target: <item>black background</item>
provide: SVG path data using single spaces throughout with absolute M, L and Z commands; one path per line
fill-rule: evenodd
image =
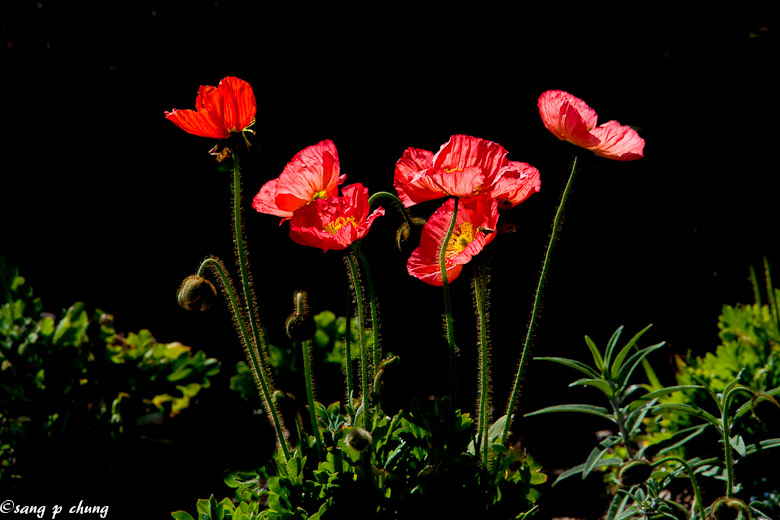
M 114 314 L 118 331 L 151 330 L 160 341 L 180 341 L 225 361 L 226 372 L 242 356 L 224 308 L 197 317 L 176 307 L 175 289 L 208 253 L 232 262 L 229 195 L 230 179 L 206 153 L 215 143 L 183 132 L 163 118 L 164 110 L 193 107 L 198 87 L 234 74 L 252 84 L 257 100 L 257 147 L 245 161 L 243 181 L 247 236 L 262 316 L 274 343 L 284 344 L 283 325 L 294 289 L 309 289 L 312 310 L 343 309 L 346 275 L 339 255 L 292 244 L 277 218 L 255 213 L 248 203 L 264 182 L 277 176 L 296 152 L 325 138 L 335 141 L 348 183 L 361 182 L 373 191 L 392 191 L 393 165 L 409 145 L 434 151 L 454 133 L 463 133 L 497 141 L 509 151 L 509 159 L 529 162 L 541 171 L 543 189 L 507 215 L 518 224 L 518 233 L 500 236 L 492 248 L 494 391 L 498 410 L 504 406 L 555 209 L 575 153 L 582 161 L 551 270 L 534 353 L 585 358 L 585 333 L 602 345 L 619 324 L 632 333 L 653 322 L 647 341 L 667 341 L 669 348 L 656 355 L 657 370 L 671 380 L 671 354 L 704 351 L 717 345 L 717 317 L 722 304 L 753 301 L 747 271 L 765 256 L 778 263 L 775 146 L 776 142 L 775 28 L 764 11 L 744 5 L 738 12 L 682 12 L 677 8 L 626 9 L 619 12 L 519 7 L 487 2 L 433 6 L 363 3 L 350 7 L 298 4 L 283 7 L 238 1 L 141 2 L 18 2 L 2 3 L 1 102 L 0 253 L 21 271 L 53 313 L 79 300 Z M 362 246 L 372 265 L 382 315 L 384 346 L 403 357 L 403 390 L 410 395 L 442 394 L 446 343 L 441 333 L 442 292 L 409 277 L 391 238 L 401 220 L 389 207 Z M 553 137 L 542 124 L 535 104 L 540 92 L 563 89 L 585 100 L 601 117 L 634 126 L 646 140 L 645 159 L 627 164 L 597 158 Z M 519 428 L 529 450 L 550 467 L 583 461 L 593 441 L 586 430 L 574 442 L 570 424 L 546 420 Z M 452 284 L 466 409 L 475 377 L 476 358 L 468 269 Z M 530 367 L 521 407 L 525 412 L 548 404 L 588 399 L 565 388 L 574 376 L 536 363 Z M 190 496 L 162 497 L 148 491 L 162 503 L 152 514 L 163 519 L 169 509 L 194 509 Z M 193 444 L 220 457 L 223 450 L 193 428 Z M 200 497 L 218 489 L 219 476 L 200 487 L 190 478 L 188 492 Z M 139 477 L 167 483 L 173 476 L 139 470 Z M 439 205 L 437 201 L 414 209 L 425 218 Z M 234 460 L 206 465 L 217 471 Z

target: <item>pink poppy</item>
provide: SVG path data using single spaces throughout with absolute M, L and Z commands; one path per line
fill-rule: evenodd
M 463 265 L 467 263 L 496 237 L 495 229 L 499 218 L 498 207 L 498 200 L 487 197 L 471 197 L 460 199 L 450 198 L 434 213 L 423 228 L 419 245 L 412 254 L 407 263 L 408 273 L 430 285 L 443 286 L 439 260 L 441 246 L 449 228 L 456 199 L 459 203 L 454 229 L 446 248 L 445 261 L 448 283 L 457 278 L 461 272 Z
M 463 135 L 455 135 L 434 154 L 429 151 L 409 147 L 396 163 L 394 185 L 401 201 L 408 207 L 421 202 L 447 196 L 465 197 L 485 195 L 503 200 L 505 205 L 515 206 L 540 189 L 539 171 L 526 163 L 508 160 L 506 150 L 499 144 L 482 139 Z
M 258 194 L 254 197 L 252 205 L 256 211 L 281 217 L 285 220 L 291 218 L 294 212 L 315 200 L 338 195 L 338 187 L 346 177 L 340 174 L 340 165 L 336 147 L 332 141 L 324 140 L 297 153 L 292 160 L 288 163 L 279 177 L 269 181 L 262 186 Z
M 643 157 L 644 141 L 633 128 L 612 120 L 597 127 L 597 113 L 582 100 L 564 91 L 553 90 L 544 92 L 539 98 L 538 105 L 543 124 L 559 139 L 568 141 L 583 148 L 593 151 L 596 155 L 609 159 L 625 161 L 635 160 Z
M 246 81 L 233 77 L 227 77 L 222 79 L 217 87 L 201 85 L 195 103 L 196 109 L 175 109 L 165 112 L 165 117 L 179 127 L 189 133 L 203 137 L 222 139 L 228 138 L 233 133 L 238 133 L 243 131 L 253 124 L 256 113 L 256 102 L 251 85 Z
M 370 214 L 368 189 L 359 184 L 353 184 L 342 188 L 342 196 L 333 196 L 326 198 L 319 198 L 295 211 L 290 221 L 290 238 L 300 244 L 320 248 L 325 252 L 329 250 L 343 250 L 355 241 L 363 238 L 368 232 L 374 220 L 385 213 L 383 208 L 379 207 Z

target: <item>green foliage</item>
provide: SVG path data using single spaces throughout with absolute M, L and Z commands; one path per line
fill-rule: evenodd
M 525 518 L 539 495 L 533 487 L 546 482 L 546 477 L 532 458 L 512 448 L 496 447 L 491 468 L 484 468 L 473 449 L 475 426 L 470 416 L 454 409 L 447 397 L 423 404 L 416 402 L 408 409 L 390 418 L 377 410 L 369 417 L 343 410 L 338 402 L 327 407 L 316 403 L 319 426 L 326 448 L 326 457 L 318 461 L 313 436 L 306 436 L 287 464 L 278 452 L 273 462 L 257 471 L 231 473 L 226 479 L 227 485 L 235 490 L 235 502 L 253 507 L 264 502 L 257 519 L 325 519 L 352 516 L 372 518 L 451 517 L 464 516 L 499 518 Z M 200 505 L 197 516 L 204 520 L 222 518 L 211 513 L 204 516 Z M 176 512 L 174 518 L 192 518 L 185 513 Z
M 15 268 L 9 268 L 0 256 L 0 388 L 0 482 L 13 478 L 19 472 L 24 472 L 25 454 L 35 454 L 41 441 L 54 445 L 67 439 L 77 438 L 87 445 L 92 438 L 99 445 L 144 422 L 155 422 L 180 412 L 219 370 L 218 362 L 201 352 L 192 355 L 190 348 L 178 343 L 160 343 L 146 330 L 124 336 L 117 334 L 113 326 L 113 317 L 98 310 L 90 316 L 83 303 L 76 303 L 56 316 L 42 312 L 42 305 Z

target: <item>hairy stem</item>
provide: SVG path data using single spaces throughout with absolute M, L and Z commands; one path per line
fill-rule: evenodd
M 360 354 L 361 376 L 361 401 L 366 413 L 369 409 L 370 404 L 369 367 L 369 358 L 364 338 L 365 322 L 365 318 L 363 306 L 363 293 L 360 281 L 356 257 L 351 251 L 345 256 L 348 267 L 351 283 L 354 292 L 354 296 L 358 321 L 358 339 Z
M 689 477 L 694 493 L 696 506 L 699 513 L 700 520 L 705 520 L 704 508 L 701 494 L 699 486 L 693 470 L 689 464 L 683 459 L 678 457 L 670 456 L 652 463 L 652 466 L 657 466 L 667 462 L 677 462 L 684 468 Z
M 457 362 L 458 350 L 455 341 L 452 308 L 446 265 L 447 247 L 452 236 L 456 221 L 459 201 L 456 197 L 454 200 L 453 211 L 448 230 L 441 245 L 439 253 L 439 264 L 441 275 L 445 309 L 445 326 L 446 334 L 449 350 L 449 372 L 450 394 L 453 403 L 457 403 L 457 387 L 456 383 L 457 377 Z
M 306 387 L 307 398 L 312 431 L 317 445 L 317 451 L 321 460 L 325 461 L 324 445 L 316 416 L 314 389 L 314 383 L 311 365 L 312 363 L 311 344 L 311 340 L 301 341 L 303 360 L 304 376 Z
M 267 411 L 278 442 L 282 449 L 286 460 L 291 457 L 284 437 L 284 428 L 281 416 L 273 399 L 273 388 L 270 383 L 266 367 L 261 361 L 261 357 L 255 344 L 253 343 L 246 325 L 246 320 L 235 291 L 234 285 L 227 272 L 223 263 L 218 258 L 210 257 L 203 261 L 198 270 L 198 275 L 202 275 L 207 269 L 213 273 L 229 303 L 233 321 L 238 333 L 241 344 L 244 349 L 257 386 L 260 391 L 261 397 Z
M 408 210 L 397 196 L 389 192 L 379 191 L 370 196 L 369 201 L 369 206 L 373 205 L 375 201 L 382 198 L 386 198 L 392 201 L 397 209 L 402 216 L 407 225 L 413 226 L 412 218 Z
M 489 461 L 488 436 L 491 419 L 489 410 L 491 397 L 490 386 L 490 348 L 488 334 L 489 327 L 488 322 L 488 309 L 487 268 L 485 261 L 484 250 L 482 255 L 475 261 L 473 284 L 475 302 L 477 311 L 479 330 L 479 374 L 478 386 L 479 390 L 478 413 L 478 435 L 480 446 L 484 451 L 483 460 L 484 467 L 488 467 Z
M 575 157 L 566 186 L 564 190 L 554 218 L 550 237 L 544 257 L 542 271 L 536 289 L 531 316 L 516 372 L 513 385 L 506 409 L 506 419 L 500 442 L 505 444 L 512 421 L 512 417 L 519 397 L 522 378 L 524 370 L 530 359 L 530 353 L 535 330 L 541 306 L 543 291 L 551 260 L 551 253 L 557 241 L 562 223 L 563 211 L 569 195 L 577 169 L 577 157 Z
M 352 247 L 353 251 L 363 267 L 367 286 L 370 311 L 373 342 L 372 350 L 373 354 L 373 359 L 372 372 L 376 371 L 380 365 L 382 360 L 382 352 L 380 343 L 379 322 L 377 306 L 375 297 L 373 281 L 370 268 L 367 260 L 360 250 L 360 242 L 356 242 Z

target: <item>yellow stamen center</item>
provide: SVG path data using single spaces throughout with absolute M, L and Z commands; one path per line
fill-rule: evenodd
M 447 246 L 446 257 L 451 258 L 456 256 L 465 249 L 466 246 L 474 240 L 475 236 L 472 224 L 467 222 L 461 223 L 459 228 L 454 229 Z
M 354 217 L 351 216 L 347 217 L 341 217 L 341 216 L 327 224 L 323 228 L 324 230 L 333 235 L 337 233 L 339 229 L 348 224 L 350 224 L 357 229 L 357 224 Z

